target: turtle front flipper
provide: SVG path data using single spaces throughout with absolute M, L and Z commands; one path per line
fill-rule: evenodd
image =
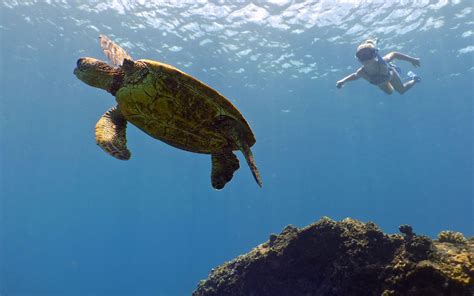
M 110 109 L 100 118 L 95 127 L 96 142 L 105 152 L 118 159 L 123 160 L 127 160 L 132 156 L 126 145 L 126 130 L 127 122 L 117 105 Z
M 132 59 L 125 50 L 111 40 L 106 36 L 101 34 L 102 35 L 99 35 L 100 44 L 105 54 L 109 60 L 110 64 L 114 66 L 114 67 L 118 67 L 122 65 L 125 59 L 132 60 Z
M 239 169 L 240 165 L 238 160 L 234 153 L 230 150 L 229 150 L 222 153 L 212 154 L 211 158 L 212 162 L 212 171 L 211 178 L 212 186 L 216 189 L 222 189 L 232 178 L 235 171 Z

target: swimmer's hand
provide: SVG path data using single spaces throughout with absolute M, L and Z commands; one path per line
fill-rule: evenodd
M 421 67 L 421 63 L 419 58 L 413 58 L 411 62 L 412 63 L 414 67 Z
M 342 88 L 344 84 L 344 81 L 340 80 L 338 82 L 337 80 L 336 86 L 338 89 Z

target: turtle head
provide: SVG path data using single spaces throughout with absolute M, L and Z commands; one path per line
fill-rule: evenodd
M 84 57 L 77 60 L 77 66 L 74 70 L 74 75 L 79 79 L 85 83 L 91 86 L 103 89 L 109 92 L 114 93 L 114 89 L 116 89 L 116 84 L 120 81 L 123 76 L 122 71 L 118 68 L 114 68 L 102 61 L 94 58 Z

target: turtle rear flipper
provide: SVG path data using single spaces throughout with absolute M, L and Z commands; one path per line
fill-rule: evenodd
M 125 59 L 132 60 L 132 59 L 125 50 L 111 40 L 106 36 L 101 34 L 102 35 L 99 35 L 100 44 L 111 65 L 115 67 L 117 67 L 122 66 L 123 62 Z
M 243 154 L 251 171 L 256 182 L 261 188 L 263 183 L 258 169 L 251 150 L 242 130 L 241 124 L 232 118 L 225 116 L 221 116 L 216 119 L 216 124 L 221 131 L 226 134 L 231 141 L 235 143 L 238 148 Z
M 252 153 L 250 148 L 246 142 L 242 139 L 236 141 L 239 148 L 244 155 L 244 156 L 251 171 L 255 180 L 260 187 L 262 187 L 263 183 L 258 169 Z
M 211 178 L 212 186 L 216 189 L 222 189 L 232 178 L 235 171 L 239 169 L 240 166 L 237 158 L 233 152 L 229 150 L 222 153 L 212 154 L 211 158 L 212 162 L 212 169 Z
M 95 127 L 96 142 L 105 152 L 118 159 L 123 160 L 127 160 L 132 156 L 126 145 L 126 128 L 127 122 L 117 106 L 110 109 L 100 118 Z

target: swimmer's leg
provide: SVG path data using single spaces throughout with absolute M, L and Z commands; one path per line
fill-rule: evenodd
M 391 81 L 391 83 L 394 89 L 401 94 L 405 93 L 408 90 L 416 84 L 416 81 L 413 79 L 411 79 L 405 83 L 402 82 L 400 77 L 398 73 L 395 71 L 393 71 L 393 77 Z
M 392 94 L 394 89 L 390 83 L 384 83 L 386 84 L 378 85 L 380 89 L 381 89 L 386 93 L 390 95 L 391 94 Z

